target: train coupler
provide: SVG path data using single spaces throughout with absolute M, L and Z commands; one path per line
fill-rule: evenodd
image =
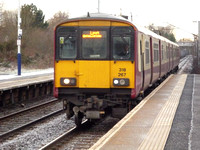
M 93 110 L 90 110 L 86 111 L 86 118 L 89 119 L 100 119 L 102 114 L 103 116 L 105 113 L 105 111 L 99 111 Z

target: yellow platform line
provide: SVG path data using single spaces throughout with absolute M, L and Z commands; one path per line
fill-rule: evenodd
M 147 150 L 145 149 L 152 150 L 159 150 L 164 149 L 172 124 L 175 114 L 176 110 L 178 106 L 181 95 L 187 78 L 187 75 L 181 75 L 178 82 L 174 88 L 171 95 L 169 96 L 168 100 L 163 107 L 157 116 L 144 141 L 143 141 L 138 149 L 141 150 Z
M 95 150 L 93 149 L 97 150 L 101 149 L 112 137 L 124 126 L 130 119 L 131 118 L 146 104 L 144 103 L 147 103 L 150 98 L 166 84 L 173 76 L 174 75 L 170 75 L 164 82 L 162 82 L 160 86 L 159 86 L 152 92 L 143 100 L 131 111 L 121 120 L 108 132 L 93 145 L 89 150 Z

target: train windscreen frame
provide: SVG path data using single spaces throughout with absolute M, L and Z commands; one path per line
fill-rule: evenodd
M 134 56 L 134 31 L 132 27 L 128 26 L 129 27 L 121 26 L 115 26 L 117 27 L 112 27 L 111 32 L 112 37 L 111 38 L 111 43 L 112 59 L 117 60 L 133 60 Z
M 109 60 L 109 40 L 110 42 L 109 33 L 109 27 L 80 27 L 80 35 L 81 33 L 80 39 L 81 37 L 80 46 L 80 51 L 81 59 L 86 60 Z
M 78 50 L 77 46 L 78 40 L 78 28 L 76 27 L 65 27 L 61 26 L 56 29 L 56 52 L 55 56 L 56 60 L 69 60 L 76 59 L 78 55 Z

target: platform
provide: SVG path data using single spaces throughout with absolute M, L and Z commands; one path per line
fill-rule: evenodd
M 34 74 L 36 75 L 31 74 L 26 76 L 8 76 L 8 78 L 5 77 L 5 74 L 4 76 L 0 76 L 0 108 L 19 103 L 21 103 L 24 101 L 30 100 L 41 97 L 48 96 L 52 95 L 53 91 L 53 73 L 45 73 L 43 74 Z
M 48 73 L 48 74 L 32 75 L 23 77 L 22 75 L 22 77 L 18 77 L 9 79 L 0 80 L 0 90 L 1 92 L 7 90 L 18 88 L 31 85 L 36 84 L 47 82 L 53 82 L 53 73 Z
M 200 149 L 200 144 L 196 143 L 200 140 L 200 131 L 198 125 L 200 122 L 198 115 L 200 116 L 200 100 L 200 92 L 197 93 L 197 91 L 200 87 L 200 75 L 171 75 L 159 86 L 138 105 L 130 112 L 117 124 L 105 135 L 96 143 L 89 149 L 98 149 L 115 150 L 120 149 L 127 150 L 142 149 L 140 150 L 148 149 L 157 150 L 164 149 L 188 149 L 192 146 L 192 149 Z

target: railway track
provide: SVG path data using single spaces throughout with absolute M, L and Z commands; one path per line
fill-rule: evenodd
M 75 127 L 71 129 L 62 135 L 58 137 L 42 147 L 40 150 L 59 149 L 77 149 L 75 150 L 82 149 L 88 149 L 95 143 L 96 143 L 99 138 L 100 138 L 112 128 L 119 120 L 119 119 L 108 117 L 107 116 L 103 121 L 99 121 L 95 123 L 92 123 L 87 120 L 85 120 L 79 128 Z
M 61 113 L 63 110 L 62 102 L 56 99 L 53 99 L 48 102 L 43 103 L 26 109 L 20 111 L 4 116 L 0 117 L 0 137 L 1 141 L 19 132 L 23 129 L 45 119 L 57 114 Z
M 192 56 L 190 55 L 187 56 L 181 59 L 179 65 L 179 69 L 177 73 L 180 74 L 185 73 L 183 72 L 187 72 L 187 68 L 185 68 L 189 65 L 187 64 L 192 64 Z
M 187 56 L 181 59 L 179 64 L 179 68 L 182 68 L 188 61 L 189 56 Z

